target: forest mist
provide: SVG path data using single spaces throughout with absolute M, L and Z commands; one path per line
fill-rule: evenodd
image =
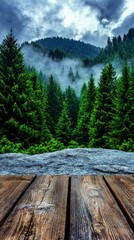
M 69 148 L 83 147 L 117 149 L 128 151 L 134 151 L 134 68 L 125 63 L 121 71 L 120 78 L 117 78 L 119 66 L 123 61 L 117 61 L 117 51 L 115 58 L 116 70 L 111 62 L 112 56 L 110 55 L 111 47 L 111 42 L 101 54 L 99 59 L 106 59 L 107 56 L 111 56 L 107 65 L 100 64 L 90 68 L 85 68 L 81 61 L 73 58 L 62 58 L 62 60 L 52 60 L 49 54 L 39 52 L 40 48 L 35 51 L 31 48 L 27 47 L 21 52 L 22 48 L 18 45 L 11 28 L 10 33 L 5 37 L 1 45 L 0 52 L 0 85 L 1 89 L 0 100 L 0 123 L 1 127 L 0 136 L 0 153 L 13 152 L 20 152 L 33 154 L 38 153 L 47 152 Z M 119 50 L 123 49 L 121 44 L 117 41 Z M 129 58 L 129 49 L 124 56 Z M 47 84 L 42 81 L 41 74 L 45 76 L 44 80 Z M 80 96 L 78 96 L 82 86 L 82 90 Z M 82 83 L 89 81 L 86 85 Z
M 35 68 L 38 73 L 42 73 L 44 78 L 45 82 L 48 83 L 50 75 L 53 75 L 54 79 L 58 82 L 60 86 L 63 91 L 69 86 L 71 86 L 79 97 L 83 83 L 87 83 L 89 80 L 91 73 L 94 75 L 95 81 L 95 86 L 99 80 L 102 69 L 104 66 L 104 64 L 97 64 L 92 67 L 84 67 L 82 60 L 73 58 L 65 58 L 60 61 L 53 60 L 46 54 L 41 53 L 43 52 L 37 52 L 32 46 L 26 45 L 25 44 L 22 48 L 22 53 L 23 53 L 26 65 L 30 67 L 31 68 Z M 69 76 L 70 69 L 72 69 L 74 77 L 73 81 Z

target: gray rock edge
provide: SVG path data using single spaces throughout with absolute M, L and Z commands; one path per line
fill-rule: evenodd
M 17 153 L 0 154 L 0 175 L 10 175 L 19 174 L 23 175 L 27 174 L 48 175 L 91 175 L 100 175 L 121 174 L 125 175 L 134 174 L 134 152 L 126 152 L 117 150 L 113 150 L 98 148 L 77 148 L 75 149 L 67 149 L 59 151 L 48 153 L 39 154 L 33 155 L 29 155 Z

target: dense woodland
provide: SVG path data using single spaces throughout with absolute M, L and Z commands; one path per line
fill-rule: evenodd
M 98 63 L 109 63 L 110 61 L 121 62 L 128 61 L 132 63 L 134 58 L 134 28 L 130 28 L 132 29 L 129 29 L 128 33 L 123 35 L 123 37 L 120 36 L 111 38 L 109 36 L 108 38 L 106 47 L 102 48 L 96 47 L 93 45 L 84 43 L 84 42 L 61 38 L 61 37 L 46 38 L 39 40 L 30 43 L 26 42 L 21 46 L 23 47 L 29 45 L 37 52 L 41 52 L 48 55 L 53 60 L 58 60 L 60 61 L 66 57 L 71 58 L 78 58 L 82 60 L 83 60 L 83 65 L 86 67 L 90 67 Z
M 105 48 L 101 49 L 94 59 L 87 58 L 83 59 L 83 62 L 85 66 L 89 66 L 93 65 L 97 63 L 109 63 L 110 61 L 121 62 L 128 61 L 132 63 L 133 63 L 134 55 L 134 28 L 130 28 L 132 29 L 129 29 L 128 33 L 123 35 L 123 37 L 120 36 L 120 35 L 117 37 L 113 37 L 111 40 L 108 36 L 107 44 Z
M 97 88 L 94 83 L 94 76 L 91 74 L 87 85 L 83 84 L 81 91 L 81 96 L 77 97 L 76 92 L 69 86 L 64 93 L 51 74 L 47 86 L 43 80 L 34 69 L 29 70 L 25 65 L 21 50 L 11 30 L 11 31 L 4 39 L 0 47 L 0 153 L 11 152 L 20 152 L 33 154 L 58 150 L 66 148 L 83 147 L 119 149 L 127 151 L 134 151 L 134 68 L 124 64 L 120 78 L 116 78 L 116 72 L 111 63 L 108 63 L 102 70 Z
M 46 54 L 54 60 L 59 60 L 60 62 L 63 58 L 67 57 L 68 58 L 75 58 L 84 59 L 89 57 L 90 59 L 94 59 L 98 54 L 100 52 L 101 48 L 95 46 L 88 43 L 80 42 L 82 41 L 77 41 L 72 39 L 68 39 L 59 37 L 55 37 L 51 38 L 46 38 L 38 40 L 34 42 L 29 43 L 27 42 L 23 43 L 22 46 L 23 47 L 28 45 L 35 49 L 36 49 L 36 51 Z

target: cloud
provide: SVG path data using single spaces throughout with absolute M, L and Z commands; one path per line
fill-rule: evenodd
M 23 22 L 21 16 L 21 15 L 16 6 L 17 5 L 12 6 L 12 3 L 11 5 L 10 1 L 5 0 L 1 0 L 0 5 L 0 27 L 1 31 L 0 38 L 0 42 L 3 38 L 3 36 L 9 32 L 10 28 L 13 27 L 15 33 L 19 38 L 19 34 L 23 34 L 23 33 L 25 30 L 25 24 L 28 20 L 27 16 L 24 17 Z
M 107 35 L 105 34 L 101 35 L 99 31 L 95 31 L 92 35 L 90 31 L 87 31 L 82 37 L 80 40 L 85 42 L 86 43 L 92 43 L 90 44 L 95 45 L 99 47 L 101 46 L 102 47 L 106 45 L 107 41 Z
M 12 24 L 16 36 L 20 42 L 34 40 L 42 38 L 55 36 L 59 36 L 67 38 L 73 38 L 77 40 L 81 40 L 92 43 L 98 46 L 105 46 L 107 35 L 111 36 L 117 32 L 116 29 L 125 27 L 124 20 L 134 11 L 133 6 L 133 0 L 119 0 L 115 1 L 109 0 L 66 0 L 62 1 L 56 0 L 23 0 L 25 1 L 15 0 L 10 1 L 8 0 L 1 0 L 0 15 L 0 27 L 1 31 L 0 42 L 4 36 L 9 30 Z M 128 26 L 131 25 L 129 20 L 128 22 Z
M 101 21 L 105 19 L 105 20 L 110 21 L 117 20 L 119 17 L 122 11 L 123 11 L 125 0 L 119 0 L 115 1 L 109 0 L 84 0 L 85 5 L 87 5 L 91 7 L 93 9 L 97 9 L 99 13 L 98 16 L 99 20 Z
M 121 25 L 113 30 L 114 35 L 119 35 L 123 36 L 125 32 L 126 34 L 127 32 L 129 29 L 129 28 L 133 28 L 134 26 L 134 13 L 132 14 L 125 19 Z
M 23 46 L 22 50 L 26 64 L 31 67 L 34 67 L 38 72 L 42 72 L 45 78 L 45 79 L 47 83 L 50 76 L 51 75 L 53 75 L 54 79 L 59 83 L 62 88 L 63 92 L 69 86 L 71 86 L 75 90 L 77 95 L 79 96 L 83 85 L 83 83 L 87 83 L 90 77 L 91 72 L 94 75 L 95 79 L 95 83 L 97 86 L 99 80 L 103 65 L 104 64 L 98 64 L 90 68 L 87 68 L 83 67 L 83 64 L 81 60 L 75 59 L 70 59 L 66 58 L 59 62 L 58 61 L 54 61 L 46 55 L 43 54 L 38 52 L 30 46 Z M 75 77 L 77 72 L 79 73 L 79 77 L 80 78 L 75 81 L 71 81 L 73 80 L 69 78 L 69 73 L 71 67 L 72 69 Z

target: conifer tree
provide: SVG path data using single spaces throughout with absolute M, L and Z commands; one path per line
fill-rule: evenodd
M 117 85 L 116 96 L 114 103 L 114 112 L 113 119 L 111 122 L 111 127 L 113 130 L 111 133 L 110 144 L 111 142 L 111 148 L 124 149 L 121 145 L 125 146 L 125 143 L 131 141 L 133 138 L 134 123 L 134 107 L 133 102 L 134 104 L 133 87 L 134 89 L 133 84 L 132 75 L 130 79 L 130 70 L 127 64 L 126 63 L 122 70 L 122 74 L 119 80 Z
M 63 107 L 63 99 L 62 92 L 59 85 L 58 84 L 54 79 L 52 75 L 51 74 L 49 81 L 49 83 L 47 87 L 47 109 L 48 115 L 47 120 L 47 124 L 51 133 L 54 134 L 55 134 L 56 125 L 57 125 L 59 117 L 61 116 L 61 112 Z
M 12 29 L 11 29 L 10 33 L 5 37 L 0 47 L 0 84 L 1 88 L 0 99 L 0 122 L 1 128 L 0 135 L 8 135 L 9 139 L 15 138 L 14 137 L 15 132 L 12 131 L 16 130 L 12 127 L 18 128 L 18 122 L 13 118 L 15 109 L 16 111 L 15 115 L 17 113 L 18 117 L 22 117 L 22 114 L 18 104 L 16 102 L 19 97 L 20 89 L 19 87 L 20 75 L 24 73 L 24 64 L 23 57 L 21 53 L 20 48 L 17 43 L 16 39 L 14 37 Z M 22 89 L 23 87 L 23 80 L 22 82 Z
M 71 127 L 73 131 L 75 127 L 76 127 L 78 115 L 79 106 L 79 102 L 75 92 L 74 89 L 73 90 L 70 86 L 66 89 L 65 96 L 65 101 L 67 106 L 69 117 L 71 120 Z
M 89 125 L 90 119 L 94 104 L 95 100 L 95 96 L 96 92 L 95 88 L 93 75 L 91 73 L 90 79 L 87 86 L 86 91 L 83 92 L 82 95 L 80 103 L 80 106 L 78 118 L 78 123 L 76 128 L 74 134 L 78 143 L 87 146 L 89 142 Z
M 23 58 L 21 51 L 13 34 L 12 29 L 3 41 L 0 50 L 0 84 L 1 88 L 0 99 L 0 120 L 1 128 L 0 135 L 1 137 L 5 135 L 10 141 L 15 142 L 22 142 L 23 147 L 27 147 L 32 144 L 41 142 L 41 136 L 47 140 L 49 133 L 47 129 L 43 115 L 44 115 L 43 110 L 44 110 L 42 101 L 41 100 L 42 91 L 40 87 L 39 80 L 36 74 L 30 73 L 26 70 Z M 43 135 L 44 123 L 46 131 Z
M 71 82 L 74 82 L 75 80 L 74 72 L 73 71 L 71 67 L 70 68 L 68 74 L 68 76 Z
M 130 75 L 130 81 L 129 85 L 128 96 L 129 112 L 128 111 L 130 124 L 129 129 L 129 138 L 132 140 L 133 144 L 133 152 L 134 150 L 134 68 L 132 67 Z
M 27 117 L 27 122 L 28 126 L 34 130 L 34 134 L 35 135 L 31 136 L 31 140 L 34 145 L 34 143 L 38 144 L 44 141 L 50 140 L 51 136 L 46 123 L 47 114 L 46 111 L 47 103 L 47 99 L 44 86 L 43 87 L 40 79 L 35 70 L 29 74 L 29 80 L 26 81 L 26 83 L 29 82 L 28 85 L 27 90 L 28 92 L 27 91 L 28 100 L 27 98 L 28 106 L 29 110 L 25 113 L 25 117 Z
M 89 115 L 89 120 L 91 116 L 91 115 L 94 105 L 96 95 L 96 91 L 95 86 L 93 74 L 92 73 L 88 82 L 87 91 L 87 107 L 86 111 L 87 111 Z
M 66 147 L 69 143 L 71 139 L 71 118 L 70 120 L 69 115 L 67 107 L 67 103 L 64 101 L 62 113 L 60 118 L 59 119 L 57 126 L 56 134 L 57 138 L 60 142 L 64 143 L 64 144 Z
M 97 93 L 97 95 L 93 111 L 91 117 L 91 121 L 89 126 L 90 128 L 89 132 L 90 138 L 90 142 L 89 146 L 92 147 L 107 147 L 108 136 L 110 129 L 110 123 L 112 118 L 113 106 L 113 102 L 115 87 L 116 74 L 114 69 L 111 63 L 104 67 L 102 71 L 98 88 Z

